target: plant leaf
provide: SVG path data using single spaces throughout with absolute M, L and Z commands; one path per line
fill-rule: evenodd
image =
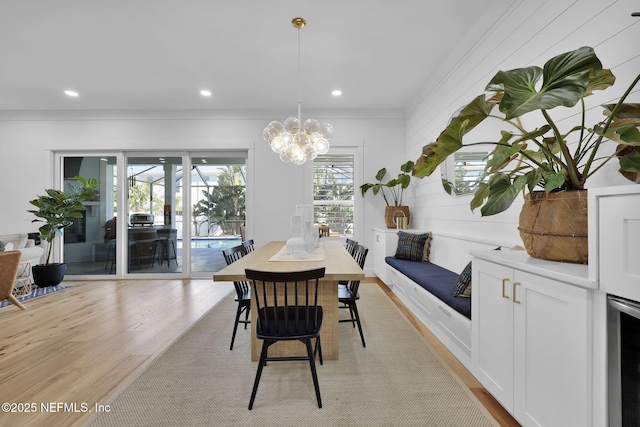
M 489 185 L 484 182 L 480 182 L 477 189 L 474 194 L 474 196 L 470 203 L 470 207 L 472 211 L 479 207 L 483 204 L 485 199 L 488 197 L 489 191 Z
M 542 168 L 538 168 L 530 171 L 525 174 L 527 178 L 527 185 L 529 192 L 530 192 L 534 191 L 535 187 L 541 182 L 544 171 Z
M 494 173 L 504 168 L 513 160 L 517 157 L 516 154 L 527 145 L 523 143 L 515 143 L 511 145 L 496 145 L 490 156 L 490 158 L 487 162 L 485 169 L 489 173 Z M 500 142 L 502 144 L 508 144 L 508 139 L 512 138 L 512 134 L 502 131 L 503 136 Z
M 462 138 L 466 134 L 486 118 L 488 117 L 494 107 L 501 100 L 501 95 L 492 97 L 487 99 L 485 95 L 480 95 L 473 99 L 468 105 L 463 108 L 457 116 L 453 117 L 447 127 L 442 131 L 437 140 L 423 147 L 422 154 L 413 168 L 413 175 L 419 178 L 431 175 L 438 165 L 439 165 L 451 154 L 463 147 Z
M 594 126 L 593 132 L 599 135 L 601 135 L 611 140 L 632 146 L 640 146 L 640 131 L 637 126 L 640 126 L 640 119 L 623 119 L 619 120 L 614 120 L 606 133 L 603 132 L 604 128 L 603 126 L 599 125 Z
M 385 186 L 390 188 L 400 184 L 399 183 L 398 178 L 396 178 L 389 180 L 387 183 L 383 184 Z
M 381 168 L 377 173 L 375 177 L 377 181 L 381 181 L 384 177 L 386 174 L 386 168 Z
M 567 175 L 566 170 L 563 169 L 558 172 L 551 171 L 547 171 L 542 174 L 545 180 L 545 189 L 546 193 L 550 193 L 553 190 L 562 187 L 566 180 Z
M 640 104 L 629 103 L 625 103 L 620 106 L 616 115 L 616 119 L 635 118 L 640 118 Z M 605 104 L 601 106 L 605 109 L 605 115 L 609 116 L 617 104 Z
M 364 197 L 365 193 L 371 188 L 373 187 L 373 184 L 368 183 L 360 186 L 362 196 Z
M 494 215 L 502 212 L 509 208 L 517 196 L 527 183 L 527 177 L 523 175 L 516 178 L 512 183 L 510 178 L 506 175 L 501 173 L 493 176 L 488 183 L 489 187 L 489 193 L 487 197 L 487 201 L 481 209 L 481 216 L 487 216 Z
M 636 152 L 632 152 L 620 158 L 620 167 L 624 170 L 630 172 L 635 172 L 640 173 L 640 153 Z
M 396 185 L 400 184 L 402 189 L 406 189 L 410 184 L 410 179 L 411 179 L 410 175 L 400 174 L 396 180 Z
M 487 86 L 487 90 L 503 91 L 504 95 L 499 109 L 505 114 L 507 120 L 515 118 L 532 111 L 540 109 L 551 109 L 558 106 L 572 107 L 586 94 L 590 79 L 589 75 L 591 69 L 597 73 L 602 69 L 602 65 L 591 47 L 584 47 L 562 54 L 548 60 L 543 69 L 534 66 L 506 71 L 499 71 Z M 542 75 L 543 82 L 540 90 L 536 91 L 536 84 Z M 595 80 L 592 89 L 597 87 Z
M 441 181 L 444 189 L 450 196 L 452 193 L 453 188 L 452 187 L 452 183 L 449 181 L 445 179 L 442 179 Z
M 615 81 L 615 77 L 609 69 L 594 70 L 592 69 L 589 73 L 589 82 L 584 96 L 590 96 L 594 90 L 605 90 L 609 87 L 613 85 Z
M 410 173 L 412 170 L 414 166 L 414 162 L 410 160 L 400 166 L 401 171 L 406 173 Z
M 638 120 L 638 124 L 624 124 L 610 127 L 609 130 L 615 132 L 618 138 L 609 138 L 619 142 L 625 143 L 627 145 L 640 146 L 640 130 L 636 127 L 640 125 L 640 120 Z

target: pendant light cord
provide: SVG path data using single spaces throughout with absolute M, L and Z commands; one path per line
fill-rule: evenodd
M 301 123 L 301 67 L 300 62 L 301 64 L 300 57 L 300 28 L 297 29 L 298 33 L 298 86 L 298 119 Z

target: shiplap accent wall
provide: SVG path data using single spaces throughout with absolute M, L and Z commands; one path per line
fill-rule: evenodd
M 501 16 L 481 17 L 479 25 L 486 27 L 482 37 L 459 47 L 453 53 L 427 81 L 408 109 L 407 128 L 407 158 L 418 159 L 424 145 L 436 140 L 454 112 L 483 92 L 486 85 L 497 71 L 536 65 L 542 67 L 547 60 L 556 55 L 583 46 L 592 46 L 606 69 L 610 68 L 617 78 L 616 84 L 607 91 L 595 94 L 588 99 L 589 117 L 588 124 L 595 124 L 603 112 L 599 105 L 617 100 L 640 70 L 640 18 L 631 17 L 630 13 L 640 11 L 640 3 L 636 0 L 602 1 L 591 0 L 574 1 L 566 0 L 530 1 L 523 0 L 510 3 Z M 481 217 L 479 209 L 472 213 L 469 207 L 471 196 L 452 197 L 443 191 L 439 169 L 429 177 L 414 180 L 410 189 L 408 203 L 411 207 L 413 227 L 434 231 L 433 251 L 437 251 L 437 234 L 470 238 L 474 241 L 499 242 L 503 245 L 522 245 L 517 230 L 518 218 L 523 199 L 519 197 L 509 210 L 495 216 Z M 617 173 L 617 162 L 613 161 L 588 183 L 590 187 L 631 184 Z M 552 110 L 553 118 L 559 120 L 559 126 L 569 128 L 576 123 L 569 118 L 577 112 L 564 108 Z M 544 124 L 535 113 L 522 119 L 526 128 L 534 128 Z M 628 102 L 640 102 L 640 87 L 636 87 Z M 611 144 L 607 149 L 611 153 L 615 145 Z M 499 134 L 496 127 L 490 135 Z

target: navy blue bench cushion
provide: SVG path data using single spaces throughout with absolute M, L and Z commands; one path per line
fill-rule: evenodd
M 453 296 L 459 274 L 453 272 L 437 265 L 427 262 L 419 262 L 399 259 L 389 256 L 384 259 L 390 265 L 413 281 L 421 286 L 456 311 L 468 318 L 471 319 L 471 298 L 455 297 Z

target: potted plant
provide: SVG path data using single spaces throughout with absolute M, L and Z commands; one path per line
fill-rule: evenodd
M 396 228 L 395 217 L 402 215 L 406 220 L 406 226 L 410 221 L 410 214 L 409 207 L 402 204 L 404 190 L 410 185 L 411 179 L 411 173 L 414 167 L 414 162 L 410 160 L 400 166 L 401 173 L 395 178 L 389 180 L 385 183 L 382 182 L 387 173 L 386 168 L 379 169 L 375 177 L 377 184 L 367 183 L 360 186 L 361 192 L 363 197 L 370 188 L 374 195 L 381 195 L 386 204 L 385 215 L 385 221 L 388 228 Z M 389 190 L 389 196 L 388 198 L 384 188 Z
M 527 191 L 519 228 L 526 249 L 531 256 L 559 261 L 587 263 L 586 181 L 612 158 L 618 158 L 622 170 L 631 173 L 640 172 L 640 154 L 636 148 L 640 145 L 640 104 L 625 104 L 624 101 L 640 79 L 640 74 L 635 78 L 616 104 L 604 106 L 607 117 L 590 127 L 585 124 L 586 108 L 584 99 L 596 90 L 605 90 L 614 84 L 615 78 L 611 71 L 604 68 L 591 47 L 582 47 L 573 51 L 561 54 L 547 61 L 543 69 L 533 66 L 498 72 L 485 88 L 488 93 L 477 97 L 457 114 L 435 141 L 423 147 L 422 153 L 412 172 L 418 178 L 430 175 L 448 156 L 464 147 L 482 144 L 494 145 L 471 203 L 471 210 L 481 207 L 482 216 L 498 214 L 509 208 L 519 193 Z M 495 140 L 488 142 L 463 142 L 463 138 L 485 119 L 497 120 L 509 126 L 497 134 Z M 568 118 L 559 123 L 551 117 L 550 110 L 556 107 L 573 107 L 579 104 L 579 111 L 570 122 Z M 531 130 L 525 129 L 520 118 L 526 113 L 539 113 L 539 127 Z M 620 144 L 609 154 L 603 154 L 600 150 L 608 140 Z M 543 205 L 556 206 L 550 214 Z M 542 230 L 535 229 L 535 224 L 542 226 Z M 533 191 L 539 187 L 544 191 Z
M 98 181 L 92 178 L 87 179 L 77 175 L 75 179 L 81 184 L 80 188 L 68 183 L 69 192 L 50 189 L 46 189 L 47 196 L 41 196 L 29 202 L 38 210 L 27 210 L 38 218 L 31 222 L 42 222 L 46 223 L 39 228 L 40 238 L 48 243 L 47 254 L 44 264 L 32 266 L 34 282 L 39 287 L 54 286 L 62 282 L 66 269 L 66 263 L 51 263 L 52 243 L 57 235 L 61 235 L 63 229 L 73 224 L 72 218 L 82 218 L 81 210 L 84 210 L 83 201 L 89 200 L 95 196 L 96 188 L 100 185 Z

